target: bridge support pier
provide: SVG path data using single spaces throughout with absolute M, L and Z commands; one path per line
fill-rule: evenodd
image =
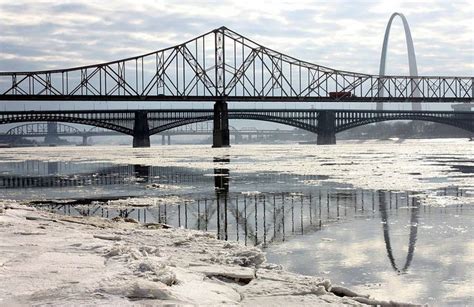
M 150 134 L 148 120 L 148 115 L 147 111 L 140 110 L 135 112 L 135 118 L 133 132 L 133 147 L 135 148 L 146 147 L 150 147 Z
M 82 146 L 87 146 L 88 144 L 88 137 L 87 135 L 83 135 L 82 138 Z
M 329 145 L 336 144 L 336 131 L 335 127 L 336 123 L 335 118 L 335 111 L 320 111 L 319 114 L 317 124 L 318 130 L 317 141 L 317 145 Z
M 140 165 L 133 165 L 133 170 L 136 177 L 142 179 L 146 182 L 150 181 L 149 180 L 150 172 L 150 166 Z
M 58 135 L 58 123 L 56 122 L 47 122 L 47 134 L 44 139 L 44 143 L 47 144 L 59 144 L 60 139 Z
M 211 146 L 215 148 L 224 147 L 230 147 L 229 125 L 228 118 L 229 120 L 227 103 L 223 100 L 218 100 L 214 105 L 214 110 L 213 133 L 213 146 Z
M 242 141 L 242 135 L 240 133 L 236 132 L 235 133 L 235 144 L 240 144 Z

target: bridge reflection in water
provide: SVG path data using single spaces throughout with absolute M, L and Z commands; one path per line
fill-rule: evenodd
M 139 181 L 147 183 L 155 181 L 161 182 L 202 183 L 208 186 L 214 184 L 214 192 L 195 195 L 176 204 L 157 203 L 151 207 L 114 207 L 106 202 L 86 201 L 77 200 L 71 203 L 42 202 L 42 207 L 66 214 L 87 216 L 94 215 L 110 218 L 118 216 L 132 218 L 144 223 L 163 223 L 178 227 L 215 232 L 219 239 L 239 241 L 247 245 L 259 245 L 266 246 L 273 243 L 289 240 L 294 236 L 317 232 L 334 224 L 353 219 L 381 219 L 383 235 L 389 261 L 394 270 L 399 273 L 406 273 L 413 259 L 417 240 L 419 216 L 439 209 L 421 206 L 411 192 L 399 192 L 336 188 L 332 185 L 311 186 L 305 190 L 300 184 L 301 192 L 276 192 L 272 191 L 254 192 L 247 191 L 231 192 L 228 187 L 235 177 L 230 178 L 229 171 L 225 166 L 230 159 L 215 158 L 214 176 L 203 176 L 202 172 L 181 168 L 161 168 L 137 165 L 125 167 L 109 166 L 102 169 L 101 173 L 110 173 L 117 178 L 122 178 L 125 182 L 128 175 L 133 175 Z M 390 217 L 402 211 L 409 216 L 409 225 L 408 252 L 404 266 L 399 268 L 395 260 L 393 248 L 390 238 Z M 262 176 L 263 181 L 275 182 L 299 176 L 275 174 Z M 459 196 L 466 192 L 462 189 L 450 188 L 438 192 L 442 194 Z M 122 181 L 104 180 L 93 182 L 97 184 L 121 184 Z M 48 172 L 57 166 L 47 168 Z

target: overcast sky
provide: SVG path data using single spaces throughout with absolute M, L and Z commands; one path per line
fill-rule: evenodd
M 198 35 L 223 25 L 266 46 L 298 58 L 334 68 L 376 74 L 378 70 L 382 41 L 387 22 L 392 12 L 401 12 L 407 17 L 414 41 L 420 75 L 447 75 L 474 76 L 474 2 L 457 0 L 443 1 L 352 1 L 348 0 L 320 1 L 294 0 L 290 1 L 236 0 L 202 1 L 193 0 L 119 1 L 20 1 L 0 0 L 0 71 L 28 70 L 58 68 L 103 62 L 140 54 L 177 44 Z M 392 28 L 387 67 L 387 74 L 408 74 L 408 67 L 405 42 L 401 20 L 396 19 Z

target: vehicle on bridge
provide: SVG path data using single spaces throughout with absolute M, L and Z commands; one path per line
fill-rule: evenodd
M 340 91 L 337 92 L 329 92 L 329 97 L 332 98 L 338 99 L 343 98 L 358 97 L 350 92 Z

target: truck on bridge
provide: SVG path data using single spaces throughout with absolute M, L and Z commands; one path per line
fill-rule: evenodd
M 337 98 L 335 99 L 341 98 L 345 98 L 356 97 L 356 95 L 354 95 L 350 92 L 341 91 L 337 91 L 335 92 L 329 92 L 329 97 L 332 98 Z

